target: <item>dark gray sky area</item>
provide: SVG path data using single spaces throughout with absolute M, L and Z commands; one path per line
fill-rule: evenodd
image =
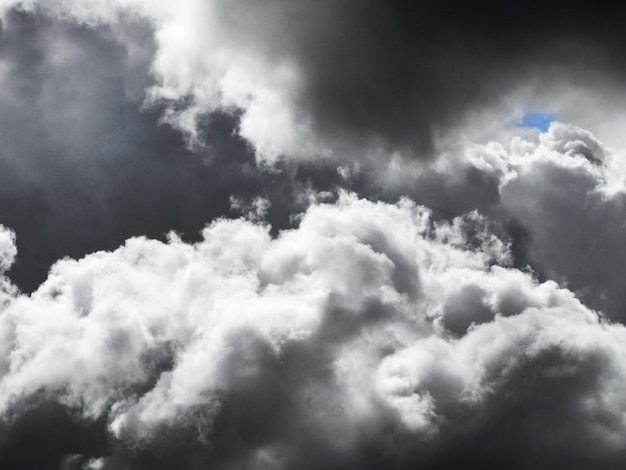
M 625 9 L 591 3 L 334 0 L 128 0 L 0 1 L 0 468 L 14 470 L 317 469 L 617 469 L 626 466 L 626 270 L 626 124 Z

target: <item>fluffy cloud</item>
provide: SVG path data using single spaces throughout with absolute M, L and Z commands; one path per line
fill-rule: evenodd
M 490 212 L 496 218 L 516 225 L 523 235 L 519 240 L 519 259 L 522 264 L 529 264 L 543 279 L 552 279 L 576 292 L 578 296 L 592 307 L 605 313 L 615 320 L 623 321 L 624 306 L 622 295 L 626 280 L 622 272 L 624 259 L 622 245 L 625 234 L 623 225 L 625 196 L 622 173 L 619 169 L 619 163 L 609 150 L 589 132 L 573 125 L 554 122 L 546 133 L 540 134 L 536 140 L 513 139 L 507 146 L 497 142 L 475 147 L 468 153 L 469 160 L 482 171 L 497 177 L 500 182 L 500 200 L 491 207 Z
M 429 211 L 404 199 L 396 204 L 374 203 L 344 193 L 336 204 L 315 204 L 303 214 L 298 227 L 271 238 L 268 225 L 244 220 L 217 220 L 205 229 L 202 241 L 190 246 L 172 234 L 168 243 L 142 238 L 131 239 L 114 252 L 97 252 L 79 260 L 65 259 L 54 265 L 48 278 L 32 296 L 12 294 L 0 317 L 1 353 L 0 410 L 18 422 L 32 397 L 62 404 L 88 422 L 105 421 L 117 452 L 67 458 L 65 462 L 113 468 L 121 462 L 143 469 L 142 452 L 163 453 L 162 466 L 175 461 L 184 468 L 202 462 L 222 468 L 288 468 L 301 465 L 359 467 L 364 446 L 376 445 L 378 465 L 399 466 L 408 459 L 435 468 L 447 457 L 432 450 L 455 438 L 468 441 L 485 430 L 480 417 L 491 410 L 503 419 L 524 395 L 529 377 L 539 389 L 563 388 L 563 397 L 544 396 L 545 406 L 563 400 L 556 413 L 570 413 L 578 431 L 607 452 L 621 452 L 626 406 L 620 392 L 626 380 L 622 364 L 626 332 L 622 326 L 609 324 L 554 282 L 539 283 L 529 275 L 507 266 L 508 245 L 487 232 L 479 215 L 456 220 L 454 224 L 432 223 Z M 549 439 L 536 458 L 544 463 L 561 454 L 567 431 L 554 434 L 528 437 Z M 551 411 L 544 418 L 534 409 L 517 424 L 523 428 L 553 424 Z M 566 384 L 584 377 L 590 360 L 595 373 L 587 387 L 566 389 Z M 3 258 L 10 260 L 15 253 L 11 232 L 3 229 Z M 175 445 L 177 435 L 188 436 L 183 454 Z

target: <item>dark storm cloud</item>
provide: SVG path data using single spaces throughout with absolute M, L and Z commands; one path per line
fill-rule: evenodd
M 130 57 L 128 48 L 115 40 L 111 32 L 104 28 L 97 31 L 21 14 L 12 14 L 4 24 L 0 52 L 4 64 L 3 88 L 0 97 L 0 119 L 2 176 L 0 220 L 21 232 L 20 259 L 13 272 L 16 280 L 27 288 L 33 288 L 43 279 L 50 264 L 65 255 L 79 256 L 98 249 L 115 247 L 132 233 L 150 233 L 156 237 L 171 228 L 186 232 L 197 232 L 209 216 L 224 211 L 228 196 L 205 180 L 211 179 L 211 171 L 198 159 L 192 159 L 177 134 L 165 126 L 158 126 L 159 114 L 156 110 L 141 110 L 143 88 L 147 85 L 145 57 Z M 139 30 L 135 38 L 142 47 L 152 47 L 146 32 Z M 184 191 L 191 186 L 196 191 Z
M 514 89 L 533 83 L 538 90 L 561 81 L 599 87 L 624 78 L 620 60 L 625 38 L 621 25 L 626 12 L 620 6 L 597 8 L 590 2 L 573 2 L 565 6 L 535 2 L 390 1 L 323 0 L 318 2 L 267 0 L 253 2 L 248 0 L 201 2 L 189 0 L 176 6 L 136 0 L 111 2 L 105 5 L 91 0 L 73 0 L 57 4 L 33 3 L 37 9 L 91 23 L 116 21 L 120 13 L 143 17 L 154 29 L 156 48 L 152 70 L 157 82 L 151 97 L 171 103 L 168 120 L 193 134 L 198 130 L 194 120 L 201 113 L 232 107 L 243 109 L 240 133 L 251 142 L 260 157 L 274 161 L 281 156 L 311 158 L 331 154 L 343 160 L 372 154 L 384 159 L 391 153 L 423 157 L 432 153 L 434 141 L 469 114 L 495 103 Z
M 379 151 L 384 159 L 392 152 L 421 157 L 431 154 L 434 139 L 477 108 L 495 103 L 505 93 L 532 80 L 549 82 L 553 79 L 588 83 L 608 73 L 623 79 L 619 58 L 625 38 L 621 26 L 625 13 L 620 7 L 595 13 L 590 2 L 575 2 L 564 7 L 535 2 L 514 4 L 494 1 L 472 2 L 350 1 L 312 2 L 217 2 L 216 15 L 235 29 L 230 37 L 241 50 L 256 53 L 272 67 L 285 62 L 294 65 L 298 77 L 293 92 L 281 97 L 283 106 L 291 111 L 296 121 L 310 122 L 314 140 L 319 140 L 318 150 L 328 147 L 340 158 Z M 263 151 L 264 136 L 247 129 L 244 117 L 243 133 Z M 285 154 L 289 156 L 290 145 L 285 145 Z M 254 96 L 255 86 L 248 89 Z M 295 148 L 294 153 L 307 151 Z
M 107 452 L 106 424 L 101 420 L 94 422 L 87 422 L 65 407 L 47 398 L 34 396 L 27 399 L 19 413 L 10 424 L 0 423 L 0 466 L 17 470 L 26 470 L 36 468 L 43 470 L 70 470 L 81 465 L 69 466 L 70 461 L 81 462 L 89 459 L 81 459 L 82 454 L 91 455 Z M 65 467 L 61 466 L 63 461 L 67 462 Z
M 626 456 L 624 447 L 614 445 L 605 437 L 623 432 L 623 422 L 613 411 L 600 409 L 593 406 L 603 399 L 597 395 L 597 386 L 611 374 L 605 358 L 595 352 L 583 357 L 572 356 L 556 347 L 545 351 L 536 357 L 524 359 L 497 388 L 489 399 L 481 407 L 452 410 L 453 416 L 439 440 L 413 454 L 413 464 L 428 469 L 464 468 L 489 469 L 507 468 L 516 469 L 545 469 L 566 467 L 608 469 L 617 468 Z
M 392 152 L 421 157 L 431 154 L 434 139 L 465 117 L 465 113 L 496 102 L 502 95 L 532 80 L 548 83 L 555 79 L 590 84 L 600 77 L 615 75 L 624 79 L 619 59 L 625 39 L 621 28 L 624 12 L 620 7 L 595 13 L 589 2 L 569 4 L 566 8 L 540 3 L 469 2 L 349 1 L 335 2 L 239 2 L 221 4 L 217 11 L 233 22 L 242 48 L 259 48 L 271 64 L 295 62 L 299 78 L 290 107 L 297 119 L 310 120 L 315 138 L 321 140 L 320 148 L 330 147 L 340 159 L 346 154 L 351 158 L 373 152 L 385 159 Z M 279 30 L 280 35 L 265 31 L 259 18 Z M 256 133 L 243 131 L 255 143 Z
M 172 229 L 189 239 L 198 239 L 201 228 L 215 217 L 230 214 L 230 196 L 235 195 L 248 199 L 261 195 L 273 199 L 269 217 L 277 227 L 289 224 L 289 215 L 306 207 L 307 201 L 298 202 L 297 196 L 309 179 L 331 172 L 338 178 L 335 170 L 299 170 L 293 164 L 289 171 L 265 172 L 256 165 L 252 150 L 236 133 L 238 118 L 237 113 L 215 113 L 201 118 L 203 149 L 190 152 L 179 132 L 160 122 L 164 108 L 143 106 L 145 88 L 151 83 L 148 71 L 153 46 L 148 27 L 142 24 L 118 24 L 114 30 L 107 27 L 91 28 L 53 21 L 40 15 L 13 13 L 4 22 L 0 51 L 3 67 L 0 103 L 0 222 L 19 231 L 19 257 L 10 274 L 21 288 L 31 291 L 44 279 L 51 263 L 65 256 L 80 257 L 93 251 L 115 248 L 129 236 L 142 235 L 161 238 Z M 332 180 L 322 186 L 330 187 Z
M 151 82 L 147 72 L 153 46 L 147 26 L 120 23 L 114 32 L 108 27 L 87 28 L 32 15 L 13 13 L 5 21 L 0 49 L 4 67 L 0 105 L 0 222 L 19 233 L 19 257 L 10 274 L 21 288 L 32 291 L 44 278 L 51 264 L 64 256 L 80 257 L 96 250 L 115 248 L 131 235 L 161 237 L 173 229 L 189 240 L 197 239 L 200 229 L 216 216 L 231 215 L 229 199 L 234 195 L 248 202 L 259 195 L 271 201 L 267 216 L 275 230 L 290 225 L 290 216 L 305 209 L 310 202 L 307 195 L 344 186 L 390 202 L 407 193 L 419 202 L 431 207 L 438 216 L 452 218 L 468 210 L 489 206 L 497 200 L 497 180 L 471 168 L 459 169 L 458 181 L 448 181 L 446 175 L 432 171 L 413 182 L 410 188 L 380 187 L 374 169 L 365 169 L 347 180 L 341 177 L 334 162 L 283 162 L 269 172 L 256 164 L 252 147 L 236 134 L 240 113 L 213 113 L 199 118 L 201 146 L 189 151 L 180 133 L 159 122 L 164 108 L 143 106 L 144 90 Z

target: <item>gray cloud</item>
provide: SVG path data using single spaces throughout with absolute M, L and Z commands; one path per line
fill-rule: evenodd
M 248 202 L 261 195 L 271 202 L 267 217 L 275 229 L 290 226 L 290 217 L 305 209 L 314 193 L 344 187 L 392 202 L 405 193 L 434 210 L 438 217 L 452 218 L 472 209 L 489 207 L 498 198 L 497 179 L 470 166 L 458 169 L 458 178 L 434 169 L 404 185 L 381 185 L 376 166 L 365 166 L 346 178 L 337 171 L 338 161 L 306 162 L 283 161 L 268 169 L 256 163 L 251 146 L 236 134 L 241 115 L 235 112 L 201 115 L 199 137 L 203 145 L 190 151 L 180 133 L 159 122 L 165 109 L 161 107 L 144 107 L 144 88 L 151 83 L 148 71 L 153 45 L 146 26 L 124 23 L 93 28 L 55 21 L 43 16 L 12 12 L 6 19 L 0 49 L 4 63 L 3 90 L 0 94 L 0 166 L 0 221 L 19 232 L 19 255 L 10 276 L 25 291 L 34 290 L 45 278 L 51 263 L 65 256 L 79 257 L 101 249 L 114 249 L 130 236 L 145 235 L 163 239 L 168 230 L 177 230 L 186 241 L 197 240 L 202 227 L 215 217 L 236 214 L 229 209 L 231 195 Z
M 516 10 L 497 2 L 375 2 L 187 1 L 176 2 L 65 0 L 56 3 L 4 1 L 0 77 L 0 221 L 17 231 L 0 230 L 0 326 L 0 467 L 20 469 L 299 468 L 618 468 L 624 457 L 624 355 L 622 247 L 623 191 L 618 156 L 589 132 L 570 124 L 555 124 L 544 134 L 497 121 L 475 135 L 494 133 L 499 142 L 472 142 L 472 132 L 499 113 L 490 108 L 516 96 L 516 88 L 556 86 L 621 89 L 622 13 L 615 10 L 590 14 L 583 1 L 565 8 L 528 3 Z M 340 190 L 354 189 L 363 199 Z
M 470 159 L 479 167 L 500 179 L 500 199 L 489 207 L 487 213 L 509 225 L 512 234 L 519 242 L 516 255 L 518 267 L 529 265 L 544 279 L 553 279 L 572 290 L 591 307 L 618 321 L 624 321 L 624 305 L 622 295 L 626 280 L 622 271 L 624 259 L 622 245 L 624 234 L 624 192 L 615 163 L 616 158 L 591 133 L 572 125 L 554 123 L 548 132 L 541 134 L 537 141 L 516 140 L 509 148 L 495 142 L 471 151 Z
M 506 265 L 507 245 L 485 231 L 472 249 L 466 248 L 473 229 L 468 221 L 432 224 L 428 211 L 405 200 L 391 206 L 342 195 L 338 203 L 313 205 L 302 217 L 298 228 L 271 238 L 266 225 L 242 220 L 219 220 L 204 230 L 203 241 L 191 246 L 174 237 L 167 243 L 141 238 L 132 239 L 115 251 L 95 253 L 79 261 L 63 260 L 54 266 L 47 281 L 30 297 L 10 293 L 0 319 L 2 371 L 0 408 L 11 440 L 29 411 L 36 423 L 50 402 L 60 404 L 74 420 L 55 410 L 51 419 L 67 429 L 69 441 L 50 455 L 52 469 L 63 456 L 65 465 L 99 465 L 103 468 L 156 468 L 210 466 L 217 468 L 325 468 L 403 468 L 412 461 L 428 468 L 442 468 L 462 458 L 487 465 L 545 466 L 574 459 L 578 452 L 599 468 L 623 453 L 623 388 L 624 327 L 608 324 L 554 282 L 539 283 L 529 275 L 515 269 L 490 265 L 497 259 Z M 107 441 L 75 441 L 70 431 L 75 425 L 100 427 Z M 479 297 L 480 308 L 464 310 L 464 326 L 457 329 L 460 298 Z M 573 453 L 565 453 L 565 445 L 574 434 L 589 443 Z M 492 435 L 504 440 L 494 451 L 477 454 Z M 520 457 L 519 448 L 539 445 L 537 452 Z M 571 425 L 562 434 L 555 431 L 566 415 Z
M 65 256 L 79 257 L 100 249 L 113 249 L 133 234 L 163 238 L 168 231 L 176 230 L 187 240 L 197 240 L 204 225 L 215 217 L 231 214 L 229 199 L 233 194 L 248 200 L 260 195 L 273 199 L 269 217 L 277 227 L 288 225 L 291 212 L 302 210 L 307 204 L 296 195 L 306 190 L 307 180 L 329 173 L 327 169 L 286 168 L 282 171 L 267 172 L 256 164 L 252 149 L 236 133 L 239 118 L 237 113 L 216 113 L 201 116 L 203 149 L 190 150 L 179 132 L 160 122 L 165 108 L 144 106 L 145 90 L 152 82 L 148 72 L 154 47 L 149 28 L 145 24 L 128 22 L 94 28 L 57 21 L 42 16 L 13 12 L 4 21 L 0 51 L 2 63 L 0 102 L 0 221 L 19 232 L 19 256 L 11 271 L 11 277 L 23 290 L 33 290 L 44 280 L 51 263 Z M 339 178 L 332 166 L 330 172 Z
M 624 39 L 620 22 L 624 12 L 618 7 L 591 10 L 589 2 L 577 2 L 565 8 L 534 2 L 518 9 L 494 1 L 468 2 L 404 2 L 346 1 L 298 2 L 268 1 L 204 2 L 188 0 L 174 6 L 141 0 L 102 2 L 91 0 L 74 0 L 53 3 L 8 1 L 5 8 L 20 6 L 91 24 L 114 23 L 123 17 L 142 18 L 152 27 L 156 47 L 151 69 L 157 82 L 151 93 L 153 100 L 171 103 L 166 119 L 193 135 L 197 135 L 196 117 L 200 114 L 230 107 L 243 109 L 239 132 L 253 144 L 259 158 L 274 161 L 282 156 L 308 158 L 332 155 L 343 160 L 368 155 L 384 158 L 393 153 L 423 157 L 432 153 L 437 137 L 478 109 L 495 104 L 513 89 L 532 84 L 540 90 L 560 80 L 596 88 L 624 78 L 618 60 Z

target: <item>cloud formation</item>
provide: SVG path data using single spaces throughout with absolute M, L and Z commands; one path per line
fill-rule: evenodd
M 32 296 L 18 295 L 5 286 L 7 301 L 0 317 L 1 353 L 0 407 L 9 427 L 37 403 L 57 402 L 83 422 L 106 426 L 109 444 L 90 455 L 69 449 L 64 461 L 68 468 L 159 468 L 210 465 L 216 468 L 362 468 L 402 468 L 411 461 L 429 468 L 444 468 L 447 462 L 473 455 L 473 462 L 545 466 L 583 457 L 597 468 L 623 451 L 625 404 L 620 392 L 626 380 L 622 367 L 626 332 L 622 326 L 607 323 L 551 280 L 540 284 L 528 274 L 506 266 L 510 257 L 507 243 L 491 235 L 478 215 L 456 220 L 454 224 L 431 223 L 429 211 L 404 199 L 397 204 L 373 203 L 344 193 L 336 204 L 315 204 L 302 217 L 298 227 L 271 238 L 266 225 L 244 220 L 218 220 L 205 229 L 202 241 L 190 246 L 172 235 L 168 243 L 142 238 L 130 239 L 116 251 L 94 253 L 78 261 L 67 259 L 54 264 L 49 277 Z M 490 436 L 500 427 L 513 438 L 496 449 L 484 439 L 477 443 L 486 454 L 472 447 L 477 436 Z M 535 447 L 522 464 L 508 460 L 506 448 Z M 8 262 L 15 253 L 11 231 L 3 229 L 3 257 Z M 589 444 L 564 452 L 574 434 Z M 571 422 L 566 429 L 554 428 L 565 415 Z M 501 420 L 518 419 L 510 428 Z M 456 453 L 444 450 L 454 443 Z M 366 447 L 375 455 L 369 462 Z
M 369 155 L 381 158 L 394 154 L 422 157 L 431 155 L 437 138 L 468 115 L 498 102 L 515 89 L 534 83 L 539 90 L 559 80 L 583 86 L 622 80 L 623 72 L 616 62 L 624 40 L 620 20 L 624 12 L 618 7 L 589 15 L 587 2 L 576 3 L 565 9 L 532 2 L 519 9 L 491 1 L 468 2 L 388 2 L 343 0 L 318 2 L 187 0 L 174 4 L 135 0 L 68 0 L 49 2 L 6 0 L 0 5 L 5 12 L 13 7 L 42 11 L 57 17 L 91 25 L 113 24 L 126 19 L 148 25 L 156 45 L 150 68 L 156 80 L 150 94 L 152 101 L 169 103 L 166 118 L 198 142 L 198 115 L 228 108 L 242 109 L 239 133 L 251 142 L 259 158 L 275 162 L 279 157 L 304 158 L 331 156 L 345 160 Z
M 188 241 L 198 239 L 200 230 L 215 217 L 231 214 L 229 198 L 234 197 L 247 201 L 259 196 L 272 199 L 268 217 L 277 228 L 288 224 L 289 215 L 305 208 L 308 179 L 316 179 L 318 189 L 326 189 L 340 180 L 335 164 L 325 168 L 283 165 L 270 172 L 256 164 L 253 150 L 237 133 L 239 115 L 235 111 L 202 115 L 200 136 L 204 144 L 202 149 L 190 150 L 179 132 L 161 122 L 165 106 L 144 106 L 145 91 L 153 82 L 148 73 L 155 46 L 147 25 L 123 23 L 90 27 L 35 14 L 12 11 L 4 19 L 0 44 L 0 142 L 0 221 L 18 233 L 19 255 L 10 272 L 11 279 L 23 290 L 32 291 L 45 279 L 50 265 L 66 256 L 77 258 L 101 249 L 114 249 L 129 237 L 141 235 L 162 239 L 173 229 Z
M 625 318 L 622 294 L 626 280 L 622 271 L 623 259 L 622 241 L 625 234 L 623 225 L 625 196 L 622 173 L 616 167 L 616 158 L 592 133 L 573 125 L 553 122 L 547 132 L 540 134 L 536 140 L 514 138 L 508 145 L 497 142 L 471 147 L 467 152 L 468 159 L 478 168 L 497 177 L 500 182 L 499 199 L 488 209 L 492 216 L 521 230 L 518 249 L 519 267 L 529 264 L 543 279 L 552 279 L 569 288 L 591 307 L 604 313 L 614 320 L 623 322 Z
M 589 110 L 622 90 L 623 15 L 619 7 L 590 15 L 582 1 L 565 8 L 529 2 L 517 10 L 500 2 L 250 1 L 0 0 L 3 23 L 0 47 L 0 409 L 0 467 L 16 469 L 266 469 L 619 468 L 625 457 L 624 344 L 624 163 L 615 133 L 621 100 Z M 534 111 L 553 120 L 548 129 L 518 126 Z M 583 112 L 592 131 L 563 122 Z

